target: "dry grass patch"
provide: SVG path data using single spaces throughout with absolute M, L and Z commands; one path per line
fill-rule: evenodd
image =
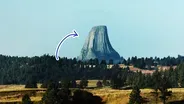
M 23 91 L 26 90 L 24 91 L 29 90 L 36 90 L 41 89 L 39 90 L 44 90 L 44 88 L 40 88 L 41 84 L 36 85 L 39 87 L 37 88 L 25 88 L 25 85 L 0 85 L 0 92 L 4 92 L 13 91 Z
M 25 93 L 27 93 L 31 94 L 32 92 L 36 92 L 36 94 L 31 96 L 32 101 L 40 101 L 46 89 L 38 88 L 31 89 L 25 88 L 24 89 L 24 85 L 0 85 L 0 102 L 19 102 L 21 101 L 22 97 Z M 129 96 L 132 90 L 116 90 L 109 88 L 104 88 L 100 89 L 97 88 L 93 89 L 85 89 L 93 94 L 99 96 L 107 103 L 105 104 L 127 104 L 129 100 Z M 172 95 L 168 100 L 169 102 L 172 101 L 184 100 L 184 88 L 173 88 L 168 90 L 172 90 L 173 94 Z M 144 99 L 145 97 L 148 102 L 149 100 L 149 102 L 145 104 L 155 104 L 155 99 L 156 101 L 154 94 L 150 92 L 154 92 L 154 90 L 152 89 L 141 89 L 141 95 Z M 89 82 L 89 87 L 96 87 L 96 84 L 98 80 L 88 80 Z M 159 103 L 157 104 L 162 104 L 159 98 Z M 39 87 L 42 84 L 38 84 Z M 6 94 L 7 95 L 2 95 L 2 94 Z
M 95 95 L 100 96 L 103 100 L 104 101 L 108 103 L 106 104 L 127 104 L 129 101 L 129 96 L 132 90 L 116 90 L 109 88 L 105 88 L 101 89 L 94 89 L 86 90 L 94 94 Z M 170 96 L 168 100 L 167 101 L 167 102 L 174 101 L 184 100 L 184 88 L 173 88 L 168 90 L 172 90 L 172 93 L 173 91 L 171 98 Z M 154 90 L 152 89 L 141 89 L 141 96 L 147 101 L 149 101 L 145 104 L 155 104 L 156 99 L 154 94 L 150 92 L 154 92 Z M 158 104 L 162 104 L 161 100 L 158 97 Z

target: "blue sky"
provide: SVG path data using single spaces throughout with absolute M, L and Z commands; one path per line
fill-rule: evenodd
M 61 46 L 60 51 L 60 56 L 70 57 L 70 58 L 78 56 L 88 34 L 90 30 L 93 26 L 100 25 L 107 25 L 110 41 L 115 50 L 119 52 L 120 55 L 126 58 L 133 56 L 144 57 L 157 56 L 162 57 L 170 55 L 171 56 L 176 56 L 179 54 L 184 55 L 184 47 L 183 49 L 184 41 L 184 1 L 182 0 L 48 0 L 0 0 L 0 54 L 15 56 L 15 55 L 22 56 L 39 56 L 47 53 L 54 56 L 56 46 L 60 40 L 74 29 L 80 34 L 80 38 L 70 38 Z

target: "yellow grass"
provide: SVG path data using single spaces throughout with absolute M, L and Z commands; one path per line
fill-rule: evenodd
M 132 90 L 116 90 L 109 88 L 104 88 L 102 89 L 93 89 L 95 90 L 91 89 L 87 91 L 94 93 L 92 94 L 99 96 L 103 99 L 103 101 L 107 102 L 107 104 L 127 104 L 129 100 L 129 96 Z M 170 90 L 174 93 L 173 94 L 168 100 L 169 101 L 175 101 L 184 100 L 184 88 L 171 88 L 173 89 L 168 89 Z M 153 94 L 150 93 L 154 91 L 153 89 L 141 89 L 141 95 L 143 98 L 147 98 L 148 101 L 151 101 L 146 104 L 155 104 L 155 98 Z M 162 103 L 159 98 L 159 103 L 157 104 L 162 104 Z
M 97 84 L 98 80 L 88 80 L 88 87 L 96 87 L 96 82 Z
M 34 89 L 30 89 L 24 88 L 24 85 L 0 85 L 0 102 L 21 102 L 22 96 L 29 91 L 36 91 L 36 95 L 35 96 L 31 96 L 31 100 L 34 101 L 40 101 L 44 92 L 45 89 L 39 88 Z M 129 96 L 132 90 L 116 90 L 109 88 L 104 88 L 100 89 L 85 89 L 93 94 L 99 96 L 107 103 L 105 104 L 127 104 L 129 100 Z M 184 100 L 184 88 L 173 88 L 168 90 L 172 90 L 173 94 L 168 100 L 169 101 Z M 148 104 L 154 104 L 155 98 L 153 94 L 150 93 L 154 91 L 151 89 L 141 89 L 141 96 L 151 102 L 146 103 Z M 98 80 L 89 80 L 89 87 L 95 87 Z M 7 95 L 5 96 L 1 96 L 2 93 L 7 93 Z M 12 92 L 14 91 L 21 91 L 19 92 Z M 159 99 L 159 103 L 162 104 L 160 100 Z M 40 86 L 40 85 L 41 84 L 37 85 Z
M 22 98 L 17 98 L 19 99 L 4 99 L 0 100 L 0 102 L 5 102 L 3 103 L 8 102 L 21 102 L 22 100 Z M 35 97 L 30 97 L 31 99 L 31 101 L 39 101 L 43 98 L 41 96 L 37 96 Z
M 31 93 L 33 90 L 33 92 L 36 91 L 36 96 L 32 96 L 30 97 L 32 101 L 40 101 L 44 92 L 43 91 L 47 89 L 41 88 L 40 89 L 41 84 L 38 84 L 38 88 L 25 88 L 25 85 L 0 85 L 0 102 L 21 102 L 22 100 L 22 96 L 26 93 Z
M 100 96 L 103 100 L 103 101 L 107 103 L 105 104 L 125 104 L 127 103 L 129 99 L 129 95 L 131 91 L 132 90 L 123 91 L 125 90 L 115 90 L 108 88 L 104 88 L 102 89 L 88 90 L 90 92 L 94 94 L 95 95 Z
M 88 80 L 88 87 L 96 87 L 96 82 L 97 84 L 98 80 Z M 80 81 L 80 80 L 76 80 L 76 81 L 79 85 Z M 100 81 L 102 81 L 101 79 Z
M 41 89 L 39 90 L 44 90 L 44 88 L 40 88 L 41 84 L 38 84 L 38 88 L 25 88 L 25 85 L 0 85 L 0 92 L 14 91 L 21 91 L 26 90 L 24 91 L 29 90 L 36 90 Z

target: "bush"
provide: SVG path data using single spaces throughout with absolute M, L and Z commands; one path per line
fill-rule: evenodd
M 88 80 L 87 80 L 83 78 L 80 82 L 80 86 L 79 84 L 80 88 L 86 88 L 88 85 Z
M 33 104 L 28 94 L 25 94 L 22 99 L 22 104 Z
M 37 88 L 37 83 L 35 79 L 33 78 L 29 78 L 26 83 L 25 88 Z
M 89 92 L 80 90 L 76 90 L 74 93 L 73 98 L 73 104 L 105 104 L 101 101 L 103 100 L 98 96 L 93 96 L 93 94 Z
M 96 84 L 96 85 L 98 88 L 103 87 L 101 80 L 100 82 L 99 80 Z
M 104 80 L 102 81 L 103 85 L 104 86 L 110 86 L 110 82 L 108 80 Z
M 73 88 L 76 88 L 77 86 L 76 80 L 72 80 L 71 82 L 71 86 L 69 87 Z
M 41 88 L 47 88 L 48 86 L 48 81 L 47 83 L 46 81 L 42 83 Z

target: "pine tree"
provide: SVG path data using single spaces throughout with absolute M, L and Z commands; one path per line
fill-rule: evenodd
M 87 81 L 84 77 L 80 82 L 80 85 L 79 83 L 80 88 L 86 88 L 88 85 L 88 79 Z
M 155 98 L 157 99 L 155 99 L 157 104 L 158 100 L 158 91 L 160 86 L 161 80 L 161 75 L 159 71 L 158 73 L 158 69 L 153 73 L 152 78 L 153 76 L 153 81 L 154 85 L 153 88 L 155 91 Z
M 71 83 L 71 88 L 76 88 L 77 86 L 76 80 L 72 80 Z
M 143 88 L 145 84 L 144 83 L 144 78 L 145 80 L 144 76 L 141 71 L 137 72 L 136 73 L 136 77 L 133 84 L 139 87 L 139 88 Z
M 140 93 L 141 92 L 139 88 L 137 87 L 139 86 L 135 86 L 130 94 L 129 103 L 130 104 L 141 104 L 142 100 L 142 96 L 141 98 Z
M 110 82 L 105 78 L 107 77 L 103 77 L 103 81 L 102 82 L 103 86 L 109 86 L 110 84 Z
M 54 83 L 53 82 L 50 86 L 49 84 L 49 87 L 43 96 L 41 102 L 41 104 L 70 104 L 70 100 L 69 99 L 71 98 L 69 98 L 71 94 L 71 90 L 70 92 L 69 88 L 61 88 L 63 89 L 58 88 L 58 85 Z
M 163 75 L 161 79 L 159 90 L 160 90 L 161 94 L 160 98 L 163 102 L 163 104 L 166 104 L 166 100 L 169 99 L 166 97 L 171 96 L 172 92 L 167 90 L 169 88 L 171 88 L 170 82 L 169 82 L 167 77 L 165 76 L 167 75 Z
M 37 83 L 35 78 L 33 77 L 29 77 L 27 81 L 26 82 L 25 88 L 37 88 Z
M 167 72 L 167 76 L 170 76 L 168 78 L 170 79 L 168 79 L 172 85 L 172 87 L 177 88 L 178 86 L 178 74 L 176 70 L 174 70 L 171 66 L 170 68 Z
M 99 88 L 103 87 L 102 82 L 99 80 L 96 84 L 97 87 Z
M 33 104 L 28 94 L 25 94 L 22 99 L 22 104 Z
M 111 87 L 114 89 L 118 89 L 123 86 L 123 82 L 124 83 L 121 79 L 121 77 L 120 73 L 118 74 L 113 75 L 112 79 L 111 80 Z
M 183 71 L 184 67 L 184 63 L 182 64 L 180 64 L 177 69 L 179 76 L 178 80 L 179 84 L 179 87 L 182 87 L 183 89 L 184 85 L 184 69 Z

